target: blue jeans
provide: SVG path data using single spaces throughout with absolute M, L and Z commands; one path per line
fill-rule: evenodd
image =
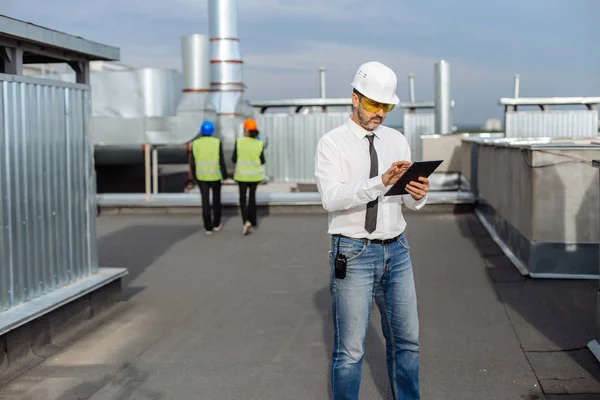
M 386 342 L 386 349 L 388 373 L 394 400 L 409 400 L 420 399 L 418 378 L 419 372 L 419 328 L 416 293 L 408 243 L 403 233 L 397 240 L 385 245 L 332 236 L 330 286 L 332 298 L 334 333 L 331 373 L 331 381 L 333 400 L 358 400 L 361 380 L 365 338 L 369 322 L 374 297 L 381 314 L 382 329 Z M 340 253 L 347 257 L 347 270 L 345 279 L 334 278 L 334 262 L 338 246 L 338 238 Z

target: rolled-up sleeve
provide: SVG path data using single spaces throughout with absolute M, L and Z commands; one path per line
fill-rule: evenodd
M 402 200 L 404 205 L 408 208 L 414 210 L 418 210 L 420 209 L 426 204 L 427 200 L 427 194 L 422 198 L 420 200 L 416 200 L 409 194 L 405 195 L 402 195 Z
M 315 175 L 319 192 L 321 196 L 323 207 L 330 212 L 350 209 L 367 203 L 376 199 L 379 195 L 384 194 L 387 190 L 382 181 L 381 175 L 368 179 L 359 181 L 352 184 L 344 182 L 342 165 L 339 152 L 335 143 L 326 137 L 322 137 L 317 146 L 315 158 Z

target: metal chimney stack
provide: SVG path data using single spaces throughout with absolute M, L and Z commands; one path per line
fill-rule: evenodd
M 414 80 L 415 82 L 415 77 L 413 73 L 412 73 L 410 74 L 409 75 L 409 101 L 410 103 L 414 103 L 415 101 L 415 85 Z
M 211 46 L 211 87 L 214 93 L 215 104 L 218 115 L 233 115 L 237 113 L 244 90 L 242 62 L 237 27 L 237 0 L 209 0 L 209 30 Z
M 244 89 L 243 76 L 243 64 L 240 51 L 240 41 L 238 36 L 237 17 L 238 13 L 237 0 L 209 0 L 208 4 L 209 14 L 209 30 L 211 54 L 211 78 L 212 100 L 216 110 L 219 127 L 218 132 L 223 142 L 224 150 L 228 152 L 233 151 L 234 144 L 241 131 L 241 124 L 243 120 L 242 107 L 242 101 Z
M 446 61 L 442 60 L 435 64 L 434 70 L 435 90 L 434 88 L 435 102 L 435 133 L 440 134 L 447 134 L 452 133 L 451 110 L 450 87 L 450 66 Z
M 319 70 L 320 74 L 320 97 L 324 99 L 325 97 L 326 99 L 326 68 L 321 66 Z

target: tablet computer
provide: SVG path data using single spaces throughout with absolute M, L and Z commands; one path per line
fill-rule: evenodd
M 419 182 L 418 177 L 429 177 L 429 175 L 435 171 L 444 160 L 428 160 L 426 161 L 415 161 L 393 186 L 388 191 L 385 196 L 403 195 L 408 193 L 405 187 L 412 181 Z

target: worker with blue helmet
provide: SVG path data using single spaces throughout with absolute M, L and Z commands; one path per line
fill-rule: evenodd
M 214 125 L 211 121 L 205 120 L 201 125 L 200 129 L 200 133 L 204 136 L 210 136 L 214 133 L 215 129 Z
M 227 171 L 224 157 L 222 144 L 219 138 L 212 136 L 215 131 L 215 125 L 210 121 L 207 120 L 202 122 L 200 129 L 200 135 L 192 141 L 191 148 L 190 166 L 193 176 L 197 182 L 200 190 L 202 202 L 203 220 L 206 234 L 209 235 L 214 231 L 218 231 L 222 228 L 221 217 L 221 189 L 222 183 L 227 177 Z M 211 208 L 210 201 L 210 192 L 212 189 L 212 195 L 213 203 Z

